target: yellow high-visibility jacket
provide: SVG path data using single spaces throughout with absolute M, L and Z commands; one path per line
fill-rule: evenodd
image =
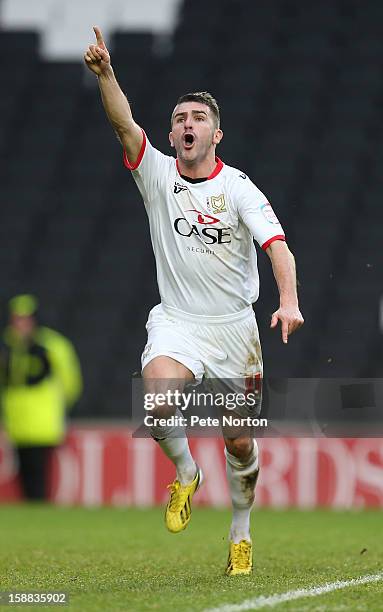
M 65 413 L 80 397 L 82 390 L 82 376 L 79 361 L 72 343 L 61 334 L 46 327 L 37 327 L 32 339 L 27 342 L 21 342 L 9 327 L 5 330 L 0 349 L 0 372 L 3 425 L 11 441 L 17 446 L 56 445 L 61 443 L 65 435 Z

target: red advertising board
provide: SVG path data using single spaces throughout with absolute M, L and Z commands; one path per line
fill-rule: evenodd
M 340 438 L 264 438 L 259 441 L 261 471 L 257 489 L 257 506 L 310 508 L 320 506 L 343 508 L 372 506 L 383 507 L 383 438 L 344 439 Z M 57 504 L 149 506 L 163 503 L 167 497 L 166 485 L 174 479 L 174 467 L 151 438 L 132 438 L 129 428 L 101 427 L 72 428 L 69 432 L 65 445 L 55 451 L 52 468 L 51 499 Z M 206 481 L 196 499 L 196 503 L 214 506 L 229 505 L 222 440 L 214 438 L 195 438 L 190 441 L 194 457 L 204 470 Z M 12 451 L 4 435 L 0 435 L 0 503 L 20 499 L 17 472 Z

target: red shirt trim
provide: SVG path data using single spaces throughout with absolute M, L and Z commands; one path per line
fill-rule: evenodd
M 284 235 L 276 235 L 268 240 L 262 245 L 262 249 L 265 250 L 269 247 L 271 243 L 277 240 L 285 241 L 286 240 Z
M 215 156 L 216 165 L 213 171 L 207 178 L 207 180 L 210 180 L 216 177 L 221 171 L 224 166 L 224 164 L 220 158 L 216 157 Z M 176 160 L 177 172 L 181 175 L 180 169 L 179 166 L 178 157 Z
M 143 139 L 140 151 L 139 152 L 137 159 L 135 163 L 131 163 L 128 158 L 127 155 L 125 148 L 124 149 L 123 154 L 123 158 L 124 164 L 128 169 L 132 171 L 136 170 L 139 166 L 142 160 L 146 147 L 146 135 L 143 129 L 141 127 L 142 131 Z

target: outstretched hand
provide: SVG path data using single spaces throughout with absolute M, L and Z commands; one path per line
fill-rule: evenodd
M 99 76 L 107 70 L 110 66 L 110 55 L 106 46 L 100 29 L 96 25 L 93 29 L 96 37 L 96 45 L 90 45 L 84 55 L 84 59 L 86 64 L 90 70 Z
M 272 314 L 271 322 L 270 327 L 275 328 L 280 320 L 281 322 L 282 340 L 286 345 L 288 341 L 288 336 L 298 329 L 303 325 L 304 321 L 302 314 L 297 306 L 291 307 L 281 307 L 277 311 Z

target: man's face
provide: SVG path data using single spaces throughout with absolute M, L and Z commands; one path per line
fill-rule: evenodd
M 21 316 L 12 314 L 10 320 L 11 326 L 19 338 L 24 339 L 30 338 L 35 328 L 35 320 L 33 316 Z
M 169 139 L 171 144 L 176 150 L 178 158 L 187 164 L 192 164 L 200 162 L 204 160 L 211 149 L 221 141 L 223 134 L 221 130 L 215 126 L 215 119 L 210 108 L 205 104 L 197 102 L 184 102 L 176 106 L 173 114 L 172 125 L 172 130 L 169 135 Z

